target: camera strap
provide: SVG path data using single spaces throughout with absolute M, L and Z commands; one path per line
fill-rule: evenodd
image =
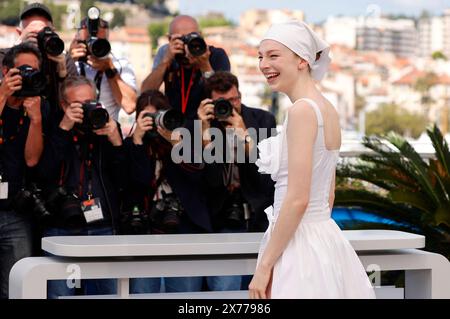
M 94 81 L 96 85 L 97 91 L 97 102 L 98 102 L 100 98 L 101 88 L 101 84 L 103 76 L 103 72 L 99 71 L 98 70 L 94 78 Z M 84 62 L 79 62 L 80 71 L 80 75 L 86 77 L 86 73 L 85 64 Z
M 85 66 L 84 62 L 79 61 L 81 62 L 79 62 L 80 71 L 80 75 L 85 77 L 86 75 Z
M 87 195 L 90 200 L 92 197 L 92 174 L 93 156 L 93 152 L 94 146 L 92 142 L 87 145 L 87 149 L 85 153 L 85 156 L 81 156 L 80 172 L 79 185 L 79 195 L 81 199 L 83 196 L 83 190 L 85 174 L 86 174 L 87 178 L 88 186 Z
M 185 70 L 182 66 L 181 69 L 181 89 L 182 109 L 182 110 L 183 115 L 186 111 L 188 101 L 190 94 L 191 89 L 193 85 L 195 75 L 197 71 L 197 69 L 193 67 L 188 86 L 187 91 L 185 89 Z
M 94 78 L 94 81 L 96 85 L 97 91 L 97 101 L 98 103 L 100 99 L 101 89 L 101 84 L 103 76 L 103 72 L 98 70 Z

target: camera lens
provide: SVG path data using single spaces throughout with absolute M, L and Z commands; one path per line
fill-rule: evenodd
M 218 99 L 213 102 L 214 106 L 214 111 L 215 117 L 219 119 L 223 119 L 227 118 L 231 116 L 233 107 L 229 101 L 225 99 L 221 98 L 219 99 Z
M 205 43 L 204 39 L 197 34 L 189 34 L 187 44 L 189 52 L 194 56 L 200 56 L 204 54 L 206 52 L 207 48 L 206 41 Z
M 102 128 L 107 124 L 109 120 L 109 115 L 108 113 L 105 109 L 99 108 L 90 111 L 88 116 L 89 118 L 89 122 L 90 122 L 93 129 L 98 129 Z
M 83 124 L 79 125 L 81 129 L 86 130 L 99 129 L 104 127 L 108 123 L 109 119 L 109 115 L 106 109 L 102 108 L 101 104 L 96 101 L 89 101 L 91 102 L 86 102 L 82 105 L 84 116 Z
M 64 43 L 59 37 L 55 36 L 51 36 L 46 39 L 46 40 L 44 44 L 44 48 L 45 52 L 53 56 L 57 56 L 61 54 L 64 50 Z
M 88 42 L 88 48 L 90 53 L 94 56 L 98 58 L 101 58 L 106 56 L 110 53 L 111 49 L 111 47 L 109 41 L 105 39 L 91 38 Z
M 38 33 L 37 37 L 39 49 L 44 52 L 48 54 L 53 56 L 57 56 L 61 54 L 64 50 L 64 43 L 55 32 L 48 27 L 46 27 Z
M 172 109 L 164 111 L 162 111 L 157 114 L 155 121 L 159 127 L 160 126 L 165 129 L 171 131 L 175 130 L 175 129 L 180 127 L 183 125 L 184 121 L 182 113 L 176 110 Z

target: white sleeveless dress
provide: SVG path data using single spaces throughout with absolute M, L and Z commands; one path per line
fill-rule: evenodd
M 339 150 L 333 151 L 327 150 L 324 137 L 323 120 L 319 107 L 312 99 L 302 99 L 314 108 L 318 122 L 318 130 L 313 152 L 313 163 L 311 188 L 309 204 L 297 229 L 284 251 L 274 266 L 272 288 L 272 298 L 375 298 L 375 294 L 364 268 L 354 250 L 332 218 L 328 200 L 330 189 L 339 154 Z M 260 172 L 269 174 L 276 183 L 275 187 L 274 204 L 265 210 L 269 220 L 269 227 L 262 240 L 258 261 L 260 260 L 271 234 L 287 190 L 288 176 L 288 151 L 286 137 L 286 131 L 288 118 L 287 114 L 282 131 L 277 135 L 262 141 L 258 144 L 260 159 L 256 162 Z

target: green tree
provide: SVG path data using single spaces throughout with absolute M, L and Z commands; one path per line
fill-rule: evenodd
M 436 51 L 432 53 L 432 58 L 433 60 L 437 60 L 441 59 L 446 61 L 447 59 L 446 55 L 441 51 Z
M 437 77 L 436 73 L 431 72 L 427 72 L 424 76 L 418 78 L 415 83 L 414 82 L 413 88 L 422 95 L 422 102 L 428 111 L 430 105 L 433 101 L 430 96 L 430 91 L 431 87 L 435 85 Z
M 43 2 L 49 9 L 52 15 L 53 19 L 53 23 L 55 27 L 58 31 L 62 29 L 63 17 L 64 15 L 67 11 L 67 6 L 65 5 L 58 5 L 56 4 L 52 1 L 47 0 Z
M 434 156 L 426 162 L 405 139 L 392 131 L 384 138 L 372 136 L 363 138 L 363 145 L 372 151 L 372 153 L 360 155 L 358 160 L 340 165 L 337 171 L 339 183 L 336 189 L 335 207 L 357 207 L 394 221 L 396 225 L 385 225 L 389 230 L 393 228 L 422 234 L 426 236 L 426 249 L 440 253 L 450 258 L 450 154 L 449 147 L 438 127 L 435 125 L 427 129 L 427 133 L 433 145 L 435 152 Z M 354 180 L 364 183 L 355 186 Z
M 18 1 L 0 0 L 0 22 L 3 24 L 14 26 L 14 25 L 18 25 L 20 12 L 24 5 L 24 3 L 22 0 Z
M 81 0 L 80 3 L 80 11 L 81 19 L 82 19 L 87 16 L 87 12 L 90 7 L 95 6 L 95 0 Z
M 110 23 L 110 28 L 112 29 L 116 27 L 120 27 L 125 26 L 126 18 L 126 13 L 123 11 L 117 8 L 116 7 L 113 11 L 113 17 Z
M 138 4 L 142 4 L 143 5 L 147 8 L 151 8 L 153 5 L 158 4 L 162 4 L 166 1 L 162 0 L 135 0 L 134 2 Z
M 150 36 L 152 40 L 152 49 L 156 49 L 158 45 L 158 40 L 160 37 L 168 34 L 170 21 L 166 19 L 165 21 L 151 23 L 148 27 L 148 31 Z
M 219 16 L 217 17 L 203 17 L 199 18 L 198 22 L 201 29 L 209 27 L 226 26 L 230 26 L 234 24 L 229 20 L 228 20 L 224 17 Z
M 366 130 L 367 134 L 386 135 L 390 130 L 402 135 L 417 138 L 425 131 L 428 122 L 425 116 L 409 112 L 394 104 L 384 104 L 378 109 L 366 114 Z

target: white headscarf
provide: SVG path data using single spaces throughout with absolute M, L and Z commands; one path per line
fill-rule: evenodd
M 296 54 L 308 62 L 311 69 L 311 74 L 314 79 L 318 81 L 322 80 L 328 69 L 331 60 L 329 56 L 330 47 L 326 42 L 319 38 L 315 32 L 305 23 L 297 20 L 294 20 L 282 23 L 273 24 L 269 29 L 261 41 L 269 39 L 276 41 L 286 46 Z M 318 52 L 321 52 L 320 58 L 316 61 L 316 56 Z

